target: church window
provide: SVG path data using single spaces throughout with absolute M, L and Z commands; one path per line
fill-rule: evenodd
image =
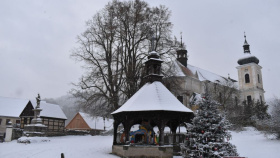
M 250 83 L 250 79 L 249 74 L 246 74 L 245 77 L 245 83 Z
M 258 83 L 260 83 L 260 75 L 258 73 Z
M 177 96 L 177 98 L 182 104 L 183 102 L 183 96 Z
M 260 101 L 262 104 L 262 96 L 260 96 Z
M 248 105 L 252 103 L 252 99 L 250 95 L 248 96 L 247 97 L 247 101 Z

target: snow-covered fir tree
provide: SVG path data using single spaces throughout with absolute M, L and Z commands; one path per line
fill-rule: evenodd
M 215 157 L 219 158 L 225 156 L 238 156 L 238 154 L 235 146 L 228 142 L 232 135 L 227 131 L 231 124 L 221 115 L 219 113 L 218 108 L 217 110 L 218 103 L 211 99 L 210 94 L 206 93 L 203 98 L 201 104 L 200 102 L 199 108 L 196 115 L 192 121 L 192 125 L 188 131 L 186 135 L 186 142 L 181 144 L 181 152 L 183 157 L 188 158 L 210 158 Z

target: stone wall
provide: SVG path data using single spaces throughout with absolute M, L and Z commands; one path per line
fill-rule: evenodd
M 144 157 L 155 158 L 173 158 L 173 146 L 129 146 L 123 145 L 125 146 L 119 145 L 113 145 L 112 148 L 112 153 L 121 157 L 132 158 L 140 158 Z

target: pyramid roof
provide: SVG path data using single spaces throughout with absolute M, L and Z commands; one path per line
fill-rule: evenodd
M 188 112 L 192 113 L 192 110 L 191 110 L 183 105 L 161 82 L 160 81 L 156 81 L 152 83 L 147 83 L 138 91 L 124 104 L 118 109 L 111 114 L 115 114 L 123 112 L 127 112 L 146 111 L 165 111 L 184 112 Z

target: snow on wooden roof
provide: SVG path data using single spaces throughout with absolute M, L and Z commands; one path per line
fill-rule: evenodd
M 99 116 L 94 117 L 86 113 L 80 112 L 79 113 L 83 118 L 90 128 L 93 129 L 104 130 L 104 121 L 103 117 L 99 117 Z M 105 130 L 108 130 L 113 129 L 113 121 L 115 120 L 111 119 L 105 118 Z
M 114 114 L 122 112 L 141 111 L 166 111 L 187 112 L 191 112 L 192 114 L 192 110 L 191 110 L 186 107 L 168 90 L 161 82 L 156 81 L 152 83 L 147 83 L 139 90 L 124 104 L 118 109 L 111 114 Z
M 3 97 L 0 96 L 0 116 L 13 117 L 19 117 L 21 113 L 27 104 L 28 104 L 29 100 L 25 99 L 19 99 Z
M 66 115 L 64 113 L 60 107 L 59 105 L 47 103 L 45 101 L 41 101 L 40 103 L 40 107 L 42 110 L 40 114 L 40 116 L 45 117 L 56 118 L 63 119 L 67 119 Z M 33 106 L 34 110 L 37 105 L 36 101 L 32 100 L 31 102 Z

